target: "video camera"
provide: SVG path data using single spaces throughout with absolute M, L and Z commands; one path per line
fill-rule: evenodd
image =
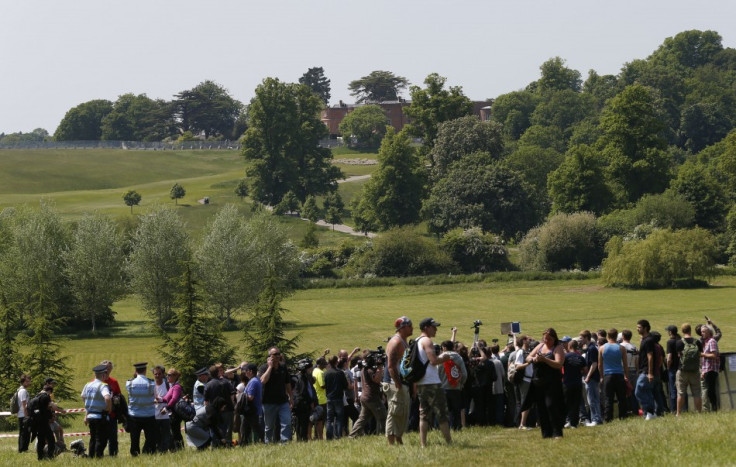
M 386 356 L 385 352 L 382 346 L 378 346 L 376 350 L 369 350 L 367 354 L 362 361 L 358 361 L 359 368 L 363 368 L 363 367 L 374 370 L 381 366 L 385 366 Z
M 306 370 L 310 367 L 314 365 L 313 364 L 312 360 L 308 358 L 306 358 L 299 360 L 296 364 L 296 369 L 300 372 L 302 372 Z

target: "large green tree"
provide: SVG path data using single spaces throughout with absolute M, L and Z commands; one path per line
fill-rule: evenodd
M 422 162 L 411 145 L 408 135 L 404 132 L 397 133 L 390 127 L 378 153 L 378 168 L 364 186 L 360 197 L 354 206 L 354 216 L 361 220 L 361 230 L 383 230 L 419 221 L 421 205 L 425 190 L 426 174 Z
M 183 273 L 184 264 L 190 257 L 188 238 L 184 223 L 174 210 L 159 206 L 140 218 L 140 224 L 132 239 L 132 251 L 129 256 L 127 271 L 130 278 L 132 289 L 141 297 L 144 308 L 158 328 L 164 327 L 173 316 L 173 305 L 178 292 L 177 278 Z
M 116 141 L 160 141 L 174 133 L 174 127 L 170 103 L 162 100 L 154 100 L 149 98 L 144 94 L 136 95 L 129 93 L 120 96 L 113 105 L 113 110 L 102 119 L 102 139 Z
M 524 232 L 537 222 L 537 204 L 531 195 L 531 189 L 523 182 L 518 174 L 486 153 L 476 153 L 464 157 L 450 165 L 446 177 L 435 183 L 423 207 L 423 214 L 428 221 L 430 232 L 443 233 L 458 227 L 465 228 L 479 227 L 485 232 L 499 233 L 508 238 Z
M 250 125 L 243 139 L 243 155 L 249 163 L 246 172 L 251 182 L 251 197 L 260 202 L 275 206 L 289 190 L 293 191 L 302 202 L 310 195 L 321 195 L 337 189 L 337 179 L 342 177 L 341 171 L 331 164 L 332 152 L 319 146 L 320 139 L 326 137 L 328 130 L 318 117 L 323 102 L 305 85 L 283 83 L 274 78 L 267 78 L 257 87 L 249 108 L 250 116 Z
M 598 214 L 607 211 L 613 200 L 613 196 L 605 180 L 604 161 L 590 146 L 580 145 L 572 148 L 567 152 L 564 162 L 554 171 L 549 174 L 548 179 L 549 194 L 554 212 L 572 213 L 579 211 L 588 211 Z
M 99 214 L 87 214 L 78 223 L 72 235 L 69 249 L 64 252 L 63 256 L 66 276 L 68 277 L 71 290 L 82 318 L 91 321 L 92 333 L 96 332 L 99 317 L 109 311 L 113 303 L 125 294 L 125 282 L 123 274 L 124 256 L 122 241 L 114 221 Z
M 89 140 L 100 140 L 102 135 L 102 121 L 113 109 L 113 103 L 107 100 L 99 99 L 86 102 L 78 105 L 67 111 L 64 117 L 59 124 L 54 134 L 54 139 L 58 141 Z
M 237 138 L 240 134 L 233 134 L 238 116 L 244 111 L 242 103 L 232 98 L 224 87 L 210 80 L 206 80 L 189 90 L 185 90 L 175 95 L 174 105 L 176 118 L 181 132 L 190 131 L 194 133 L 204 133 L 205 138 L 216 136 L 228 138 Z
M 365 148 L 370 150 L 374 150 L 379 147 L 389 124 L 389 120 L 381 107 L 377 105 L 366 105 L 357 108 L 348 114 L 341 122 L 339 126 L 340 134 L 348 140 L 350 146 Z M 355 143 L 351 140 L 355 138 Z
M 405 113 L 411 120 L 407 131 L 413 136 L 423 138 L 423 146 L 425 155 L 433 147 L 438 130 L 438 125 L 444 122 L 472 114 L 472 102 L 463 94 L 461 86 L 452 86 L 445 90 L 446 78 L 440 76 L 436 73 L 432 73 L 425 78 L 424 83 L 426 88 L 422 89 L 418 86 L 410 87 L 411 105 L 405 109 Z
M 559 57 L 554 57 L 543 63 L 540 67 L 541 73 L 541 77 L 536 83 L 536 90 L 542 94 L 552 92 L 567 90 L 578 92 L 581 90 L 582 81 L 580 72 L 566 67 L 565 60 Z
M 503 126 L 506 133 L 511 139 L 518 139 L 526 130 L 531 124 L 531 116 L 535 109 L 540 98 L 538 94 L 528 91 L 516 91 L 498 96 L 494 101 L 491 108 L 491 119 L 499 123 Z
M 356 97 L 356 103 L 378 103 L 388 101 L 397 101 L 401 93 L 407 86 L 409 82 L 406 78 L 395 75 L 393 72 L 377 70 L 372 72 L 368 75 L 356 80 L 350 82 L 348 86 L 352 96 Z
M 439 125 L 437 135 L 434 146 L 429 154 L 429 158 L 432 165 L 434 177 L 442 177 L 445 173 L 448 166 L 465 155 L 477 152 L 487 152 L 497 159 L 501 158 L 504 150 L 503 129 L 501 125 L 495 122 L 483 122 L 477 116 L 470 115 L 446 121 Z
M 325 105 L 328 105 L 331 95 L 331 81 L 325 76 L 323 67 L 311 67 L 299 79 L 299 83 L 306 85 L 319 96 Z

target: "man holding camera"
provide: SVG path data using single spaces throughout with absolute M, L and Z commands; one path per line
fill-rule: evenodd
M 382 357 L 373 353 L 372 351 L 367 350 L 364 354 L 364 360 L 363 367 L 361 371 L 362 389 L 360 397 L 361 408 L 360 413 L 350 432 L 349 437 L 354 438 L 364 434 L 365 426 L 372 418 L 376 420 L 376 429 L 379 434 L 383 431 L 387 416 L 386 409 L 382 402 L 380 392 L 381 388 L 380 384 L 384 376 L 384 363 Z

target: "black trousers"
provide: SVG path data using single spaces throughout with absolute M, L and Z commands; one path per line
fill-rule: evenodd
M 104 456 L 104 450 L 108 441 L 109 431 L 109 422 L 107 419 L 107 415 L 103 415 L 103 418 L 99 419 L 88 419 L 88 423 L 90 431 L 89 457 L 92 458 L 98 457 L 100 458 Z
M 55 453 L 55 436 L 49 424 L 49 419 L 43 420 L 37 423 L 35 429 L 36 431 L 37 443 L 36 447 L 38 460 L 42 460 L 45 458 L 53 458 Z M 44 447 L 46 447 L 46 452 L 44 452 Z
M 624 376 L 623 374 L 611 374 L 607 375 L 604 375 L 603 384 L 605 397 L 604 414 L 604 420 L 609 423 L 613 418 L 613 401 L 615 396 L 619 404 L 619 418 L 621 419 L 625 418 L 628 412 L 628 399 L 626 395 L 626 386 Z
M 30 417 L 24 417 L 19 419 L 19 432 L 18 449 L 19 453 L 22 452 L 28 451 L 32 430 L 32 425 Z
M 542 386 L 537 386 L 531 389 L 534 393 L 541 430 L 543 438 L 561 437 L 564 423 L 564 408 L 565 406 L 561 381 L 556 379 Z
M 570 386 L 564 386 L 564 393 L 567 412 L 567 420 L 571 426 L 576 427 L 579 425 L 580 417 L 580 406 L 582 398 L 582 384 L 578 385 Z
M 128 420 L 128 428 L 131 440 L 130 453 L 133 457 L 140 454 L 140 436 L 142 430 L 146 438 L 142 452 L 145 454 L 153 454 L 157 452 L 158 434 L 154 416 L 148 417 L 136 417 L 130 416 Z
M 710 403 L 711 408 L 710 410 L 714 412 L 718 410 L 718 396 L 716 388 L 717 388 L 718 372 L 710 371 L 705 373 L 704 377 L 706 392 L 706 396 Z

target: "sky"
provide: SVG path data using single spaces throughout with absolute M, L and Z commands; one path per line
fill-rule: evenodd
M 461 86 L 466 96 L 480 101 L 523 88 L 539 77 L 539 65 L 556 55 L 566 60 L 567 66 L 580 71 L 584 79 L 591 68 L 600 74 L 617 74 L 625 63 L 647 57 L 667 38 L 689 29 L 714 30 L 722 34 L 724 47 L 736 47 L 736 2 L 725 0 L 622 0 L 615 2 L 588 0 L 266 0 L 0 0 L 0 134 L 44 128 L 52 134 L 69 108 L 94 99 L 114 100 L 128 92 L 171 101 L 175 94 L 210 79 L 221 85 L 236 99 L 248 104 L 258 84 L 266 77 L 276 77 L 285 82 L 295 82 L 308 68 L 322 66 L 331 82 L 331 104 L 354 101 L 347 84 L 375 70 L 386 70 L 407 78 L 412 85 L 423 86 L 424 77 L 435 72 L 447 78 L 447 86 Z

